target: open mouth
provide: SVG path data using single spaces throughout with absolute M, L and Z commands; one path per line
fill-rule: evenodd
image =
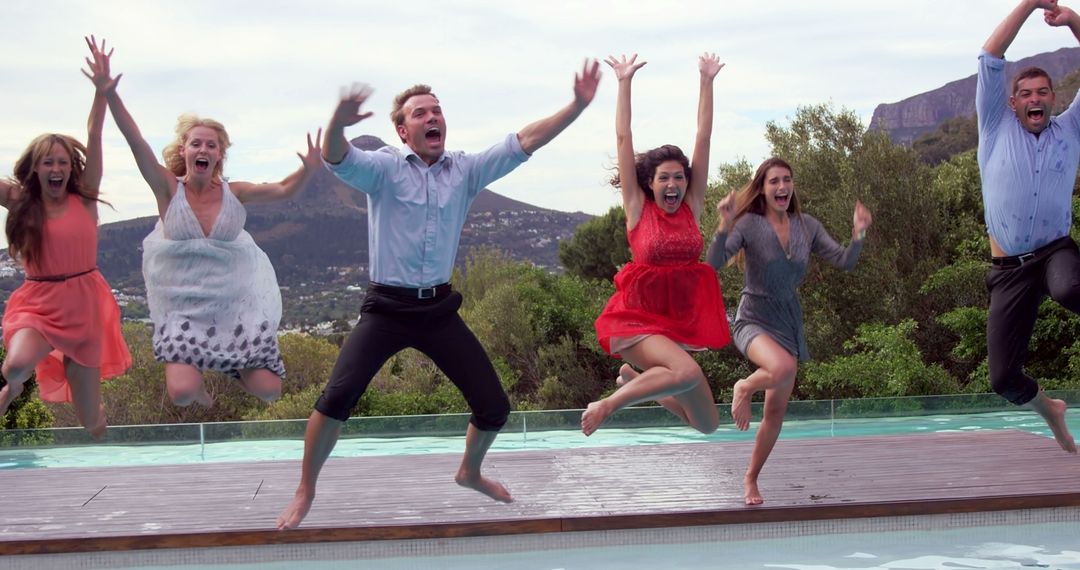
M 425 138 L 428 142 L 432 143 L 436 143 L 441 141 L 441 137 L 442 135 L 441 130 L 437 127 L 430 127 L 425 133 Z
M 208 159 L 204 158 L 196 158 L 194 163 L 196 171 L 200 172 L 204 172 L 208 170 L 210 163 Z
M 678 204 L 680 196 L 679 192 L 676 190 L 670 190 L 665 192 L 663 196 L 664 205 L 672 207 Z
M 777 205 L 782 208 L 786 208 L 790 201 L 790 194 L 777 194 L 773 197 Z
M 51 177 L 47 180 L 48 186 L 52 189 L 57 190 L 63 187 L 63 177 Z
M 1045 110 L 1042 108 L 1032 108 L 1027 111 L 1027 116 L 1030 120 L 1037 121 L 1042 120 L 1045 115 Z

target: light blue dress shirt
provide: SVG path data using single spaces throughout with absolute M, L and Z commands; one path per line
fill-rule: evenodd
M 1025 129 L 1008 104 L 1004 60 L 984 51 L 980 54 L 976 96 L 979 137 L 978 155 L 986 222 L 990 235 L 1008 255 L 1018 255 L 1035 250 L 1069 233 L 1071 225 L 1072 192 L 1080 159 L 1080 97 L 1075 98 L 1069 108 L 1059 116 L 1053 118 L 1038 137 Z
M 400 149 L 387 146 L 374 151 L 363 151 L 350 145 L 345 158 L 338 164 L 327 163 L 328 168 L 345 183 L 368 195 L 368 226 L 370 277 L 373 282 L 404 287 L 429 287 L 448 282 L 451 275 L 464 222 L 473 200 L 485 186 L 506 175 L 529 158 L 521 146 L 516 134 L 509 134 L 504 141 L 481 153 L 469 154 L 460 151 L 444 152 L 436 162 L 429 166 L 407 146 Z

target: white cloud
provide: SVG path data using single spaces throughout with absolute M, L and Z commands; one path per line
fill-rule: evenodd
M 83 137 L 92 86 L 78 71 L 86 50 L 81 36 L 93 32 L 115 46 L 114 69 L 125 74 L 119 90 L 150 143 L 158 152 L 171 137 L 176 115 L 191 111 L 224 121 L 234 141 L 226 174 L 239 180 L 276 180 L 296 168 L 305 133 L 326 124 L 341 85 L 364 80 L 377 89 L 368 107 L 376 116 L 347 131 L 348 136 L 371 134 L 397 145 L 387 114 L 393 94 L 416 82 L 433 85 L 447 111 L 450 147 L 476 151 L 569 102 L 572 78 L 584 58 L 638 51 L 649 63 L 635 83 L 635 140 L 641 148 L 667 143 L 691 145 L 696 104 L 696 55 L 715 51 L 728 64 L 718 79 L 712 165 L 745 157 L 753 163 L 768 154 L 763 135 L 766 120 L 785 121 L 799 106 L 827 102 L 854 110 L 868 122 L 875 105 L 899 100 L 973 73 L 978 49 L 994 27 L 1016 4 L 1016 0 L 946 3 L 936 1 L 786 0 L 764 3 L 597 1 L 533 1 L 483 0 L 388 2 L 384 0 L 226 1 L 105 0 L 91 3 L 56 0 L 10 0 L 4 4 L 8 27 L 2 39 L 0 108 L 6 109 L 0 163 L 7 172 L 28 141 L 41 132 L 60 131 Z M 602 213 L 619 202 L 605 182 L 613 153 L 614 78 L 608 69 L 596 101 L 568 131 L 494 188 L 517 199 L 551 208 Z M 103 221 L 155 214 L 155 205 L 111 119 L 106 124 L 106 176 L 103 189 L 118 211 L 103 214 Z M 1023 29 L 1009 54 L 1018 57 L 1077 44 L 1067 30 L 1046 27 L 1036 16 Z

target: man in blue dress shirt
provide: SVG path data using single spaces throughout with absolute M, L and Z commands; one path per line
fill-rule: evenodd
M 427 85 L 416 85 L 395 97 L 391 118 L 404 147 L 362 151 L 348 143 L 343 129 L 373 115 L 360 110 L 371 91 L 364 85 L 345 92 L 324 135 L 323 158 L 331 170 L 342 180 L 368 196 L 370 285 L 362 305 L 359 322 L 345 342 L 326 388 L 317 402 L 307 425 L 301 479 L 293 500 L 277 519 L 280 530 L 298 527 L 312 505 L 318 474 L 336 442 L 340 428 L 378 370 L 391 356 L 405 348 L 416 348 L 429 357 L 463 393 L 472 411 L 467 432 L 464 458 L 454 480 L 501 502 L 513 501 L 505 486 L 480 474 L 483 458 L 510 414 L 510 402 L 484 349 L 457 313 L 462 298 L 449 284 L 461 232 L 472 201 L 486 185 L 508 174 L 571 124 L 594 98 L 600 75 L 597 61 L 587 62 L 575 81 L 573 102 L 551 116 L 530 124 L 478 155 L 445 150 L 446 123 L 439 101 Z
M 1051 119 L 1055 96 L 1050 76 L 1039 67 L 1019 71 L 1006 93 L 1004 53 L 1028 17 L 1037 9 L 1044 9 L 1044 19 L 1050 26 L 1067 26 L 1080 40 L 1080 19 L 1072 9 L 1057 5 L 1056 0 L 1022 0 L 986 41 L 980 56 L 976 99 L 979 133 L 978 160 L 981 174 L 983 199 L 992 255 L 992 267 L 986 281 L 991 297 L 987 328 L 989 374 L 993 390 L 1015 404 L 1032 408 L 1045 419 L 1060 447 L 1071 453 L 1078 452 L 1065 421 L 1066 402 L 1049 398 L 1023 369 L 1039 306 L 1047 296 L 1076 313 L 1080 313 L 1080 253 L 1070 236 L 1072 196 L 1080 154 L 1080 97 L 1075 98 L 1067 111 Z

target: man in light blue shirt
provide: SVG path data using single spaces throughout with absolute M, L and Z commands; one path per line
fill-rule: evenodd
M 1065 422 L 1066 402 L 1049 398 L 1023 369 L 1040 304 L 1048 296 L 1074 312 L 1080 313 L 1080 253 L 1070 236 L 1072 196 L 1080 155 L 1080 96 L 1074 99 L 1069 109 L 1056 118 L 1050 116 L 1056 96 L 1049 75 L 1040 68 L 1028 68 L 1016 74 L 1007 98 L 1003 55 L 1025 21 L 1036 9 L 1044 9 L 1044 20 L 1051 26 L 1068 26 L 1080 40 L 1080 19 L 1072 9 L 1057 5 L 1056 0 L 1022 0 L 986 41 L 979 62 L 976 102 L 979 132 L 978 160 L 980 168 L 986 221 L 991 243 L 992 267 L 986 281 L 991 298 L 987 325 L 988 361 L 991 385 L 996 392 L 1016 404 L 1031 407 L 1046 420 L 1060 446 L 1071 454 L 1078 451 Z
M 464 457 L 454 481 L 504 503 L 513 499 L 503 484 L 480 475 L 484 456 L 508 417 L 511 405 L 482 346 L 457 313 L 463 299 L 448 283 L 465 219 L 472 201 L 486 185 L 508 174 L 570 125 L 594 98 L 600 75 L 597 61 L 588 61 L 575 80 L 573 101 L 555 114 L 530 124 L 478 155 L 445 150 L 446 122 L 439 101 L 427 85 L 416 85 L 395 97 L 391 118 L 404 147 L 362 151 L 347 143 L 343 129 L 373 115 L 360 109 L 371 93 L 365 85 L 346 92 L 335 110 L 324 137 L 323 158 L 333 172 L 352 187 L 368 195 L 370 282 L 358 323 L 342 347 L 330 379 L 307 425 L 301 479 L 293 500 L 277 519 L 280 530 L 298 527 L 312 505 L 319 471 L 336 443 L 341 427 L 376 373 L 389 358 L 404 348 L 414 348 L 429 356 L 463 394 L 473 412 L 469 422 Z

